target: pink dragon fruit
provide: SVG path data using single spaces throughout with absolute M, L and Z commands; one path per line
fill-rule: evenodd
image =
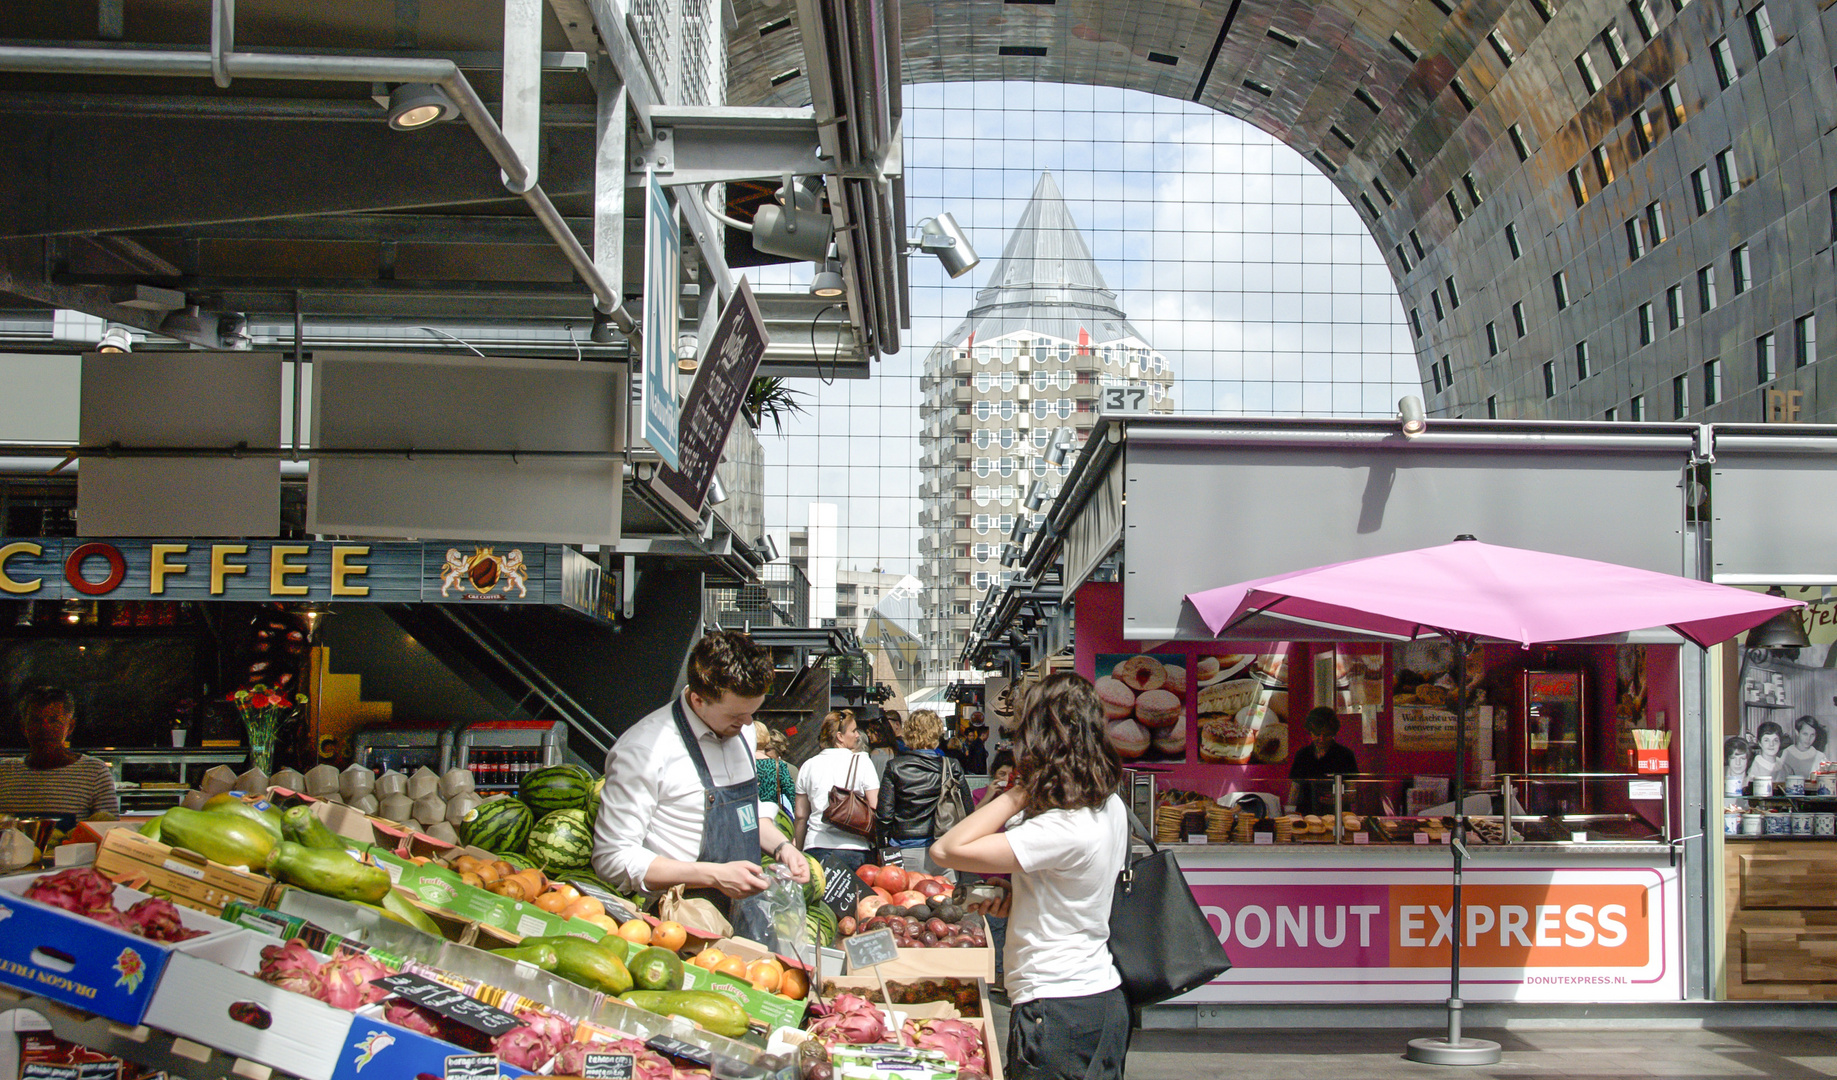
M 24 894 L 27 899 L 48 904 L 79 915 L 94 917 L 96 912 L 113 912 L 114 882 L 90 868 L 72 868 L 38 878 L 29 886 Z
M 572 1042 L 562 1047 L 552 1068 L 556 1075 L 580 1075 L 584 1070 L 587 1053 L 629 1053 L 635 1058 L 638 1080 L 707 1080 L 707 1070 L 675 1070 L 668 1059 L 647 1047 L 640 1041 L 628 1038 L 614 1041 Z
M 261 979 L 289 991 L 317 998 L 321 996 L 323 980 L 320 966 L 302 941 L 294 938 L 279 946 L 266 946 L 261 953 L 262 960 L 257 974 Z
M 137 934 L 150 940 L 169 943 L 180 942 L 203 935 L 203 931 L 187 929 L 183 924 L 178 909 L 168 900 L 158 897 L 149 897 L 134 904 L 125 914 L 124 918 Z
M 906 1021 L 900 1032 L 900 1044 L 910 1047 L 940 1051 L 963 1068 L 986 1074 L 988 1069 L 987 1056 L 980 1033 L 977 1028 L 960 1020 L 946 1019 L 914 1019 Z
M 437 1039 L 442 1036 L 442 1018 L 429 1010 L 399 997 L 389 1001 L 384 1008 L 384 1021 Z
M 368 956 L 360 953 L 343 952 L 321 966 L 320 973 L 322 985 L 321 1000 L 345 1011 L 354 1011 L 363 1005 L 383 1000 L 390 993 L 380 986 L 372 985 L 372 981 L 386 977 L 390 972 Z
M 883 1015 L 875 1004 L 858 995 L 844 993 L 836 996 L 831 1003 L 831 1012 L 811 1024 L 808 1029 L 809 1036 L 825 1044 L 862 1044 L 882 1041 L 887 1034 Z
M 492 1048 L 500 1059 L 533 1072 L 572 1043 L 573 1027 L 568 1021 L 552 1013 L 524 1010 L 516 1014 L 525 1024 L 496 1038 Z

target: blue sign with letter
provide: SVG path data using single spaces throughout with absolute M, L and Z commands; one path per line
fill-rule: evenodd
M 681 236 L 675 208 L 653 174 L 646 173 L 646 233 L 642 307 L 640 392 L 643 438 L 671 469 L 678 469 L 678 432 L 682 404 L 676 390 L 676 371 L 681 255 Z

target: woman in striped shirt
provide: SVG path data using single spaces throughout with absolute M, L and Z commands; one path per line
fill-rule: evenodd
M 73 751 L 68 743 L 75 726 L 75 698 L 70 692 L 44 686 L 27 689 L 17 706 L 17 716 L 29 748 L 26 758 L 0 760 L 0 812 L 42 816 L 75 815 L 80 821 L 118 815 L 119 803 L 112 774 L 105 761 Z

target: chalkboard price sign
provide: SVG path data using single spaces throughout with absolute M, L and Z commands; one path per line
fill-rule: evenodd
M 496 1080 L 500 1076 L 498 1060 L 494 1054 L 450 1055 L 445 1059 L 444 1080 Z
M 735 293 L 718 320 L 687 396 L 683 400 L 677 438 L 678 466 L 661 468 L 654 483 L 682 502 L 692 514 L 698 514 L 707 498 L 719 460 L 770 340 L 749 284 L 743 276 Z
M 496 1037 L 522 1025 L 523 1021 L 517 1017 L 476 1000 L 465 994 L 410 973 L 400 973 L 375 981 L 395 994 L 482 1033 Z
M 884 929 L 865 934 L 858 934 L 846 939 L 845 946 L 851 971 L 864 968 L 871 968 L 898 958 L 898 950 L 891 929 Z
M 664 1035 L 656 1035 L 646 1040 L 645 1046 L 667 1056 L 683 1060 L 704 1067 L 711 1065 L 712 1061 L 708 1051 L 689 1043 Z
M 585 1080 L 635 1080 L 635 1057 L 628 1053 L 600 1052 L 589 1052 L 584 1055 L 582 1074 Z

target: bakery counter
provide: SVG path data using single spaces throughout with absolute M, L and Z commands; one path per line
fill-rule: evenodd
M 1220 979 L 1177 1000 L 1181 1003 L 1442 1001 L 1447 995 L 1449 939 L 1455 925 L 1463 927 L 1463 998 L 1493 1001 L 1669 1001 L 1683 998 L 1681 865 L 1665 844 L 1571 843 L 1473 847 L 1465 866 L 1462 910 L 1458 919 L 1451 910 L 1451 848 L 1444 844 L 1354 845 L 1272 844 L 1167 844 L 1235 966 Z

